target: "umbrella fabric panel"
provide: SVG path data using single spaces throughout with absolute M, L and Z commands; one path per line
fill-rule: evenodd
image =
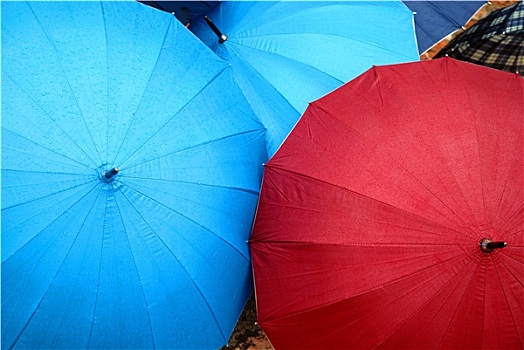
M 230 69 L 169 15 L 137 3 L 2 3 L 3 58 L 2 183 L 2 341 L 7 347 L 82 348 L 178 348 L 216 348 L 226 343 L 251 289 L 249 254 L 245 243 L 250 233 L 262 171 L 261 164 L 266 158 L 263 129 L 236 85 Z M 101 171 L 116 165 L 121 171 L 112 183 L 101 182 Z
M 524 6 L 521 2 L 511 6 L 494 11 L 471 27 L 462 34 L 454 39 L 442 50 L 438 53 L 437 57 L 447 56 L 505 71 L 518 72 L 522 75 L 524 70 L 524 57 L 522 53 L 524 49 L 523 37 L 524 25 Z
M 401 2 L 265 2 L 222 2 L 206 14 L 228 38 L 222 45 L 218 43 L 217 37 L 202 18 L 195 19 L 189 27 L 199 38 L 221 57 L 230 62 L 244 94 L 268 131 L 268 152 L 271 156 L 287 135 L 309 103 L 358 75 L 372 65 L 418 60 L 418 54 L 414 40 L 413 15 Z
M 489 87 L 489 91 L 504 91 L 510 101 L 520 101 L 522 94 L 520 89 L 507 90 L 507 84 L 521 85 L 518 75 L 507 74 L 507 81 L 500 83 L 491 81 L 490 74 L 483 69 L 475 76 L 462 74 L 460 69 L 440 81 L 431 78 L 433 88 L 420 92 L 416 85 L 425 78 L 416 67 L 407 65 L 400 74 L 391 73 L 395 82 L 376 71 L 340 89 L 337 95 L 329 95 L 313 104 L 311 118 L 307 118 L 289 142 L 289 155 L 304 160 L 297 162 L 296 170 L 305 175 L 327 181 L 387 203 L 393 203 L 400 208 L 450 227 L 462 227 L 466 233 L 471 226 L 479 228 L 484 220 L 492 223 L 495 218 L 484 217 L 498 212 L 492 209 L 507 204 L 519 209 L 519 202 L 506 203 L 504 189 L 507 183 L 520 190 L 513 199 L 518 198 L 521 190 L 517 168 L 521 161 L 522 106 L 497 103 L 501 99 L 495 95 L 486 96 L 485 90 L 470 90 L 474 83 Z M 315 147 L 324 147 L 330 152 L 310 152 L 309 158 L 294 152 L 305 139 Z M 337 121 L 337 115 L 357 115 L 361 117 Z M 272 163 L 278 167 L 282 158 L 276 156 Z M 399 189 L 393 192 L 385 188 L 385 183 Z M 413 154 L 427 155 L 412 161 Z M 335 167 L 317 166 L 324 161 Z M 377 85 L 373 93 L 361 94 Z M 381 172 L 374 164 L 385 164 Z M 349 136 L 349 140 L 342 144 L 339 139 Z M 408 96 L 415 97 L 415 102 L 407 100 Z M 385 90 L 391 97 L 384 100 Z M 332 125 L 333 133 L 324 125 Z M 442 101 L 446 101 L 444 106 L 436 104 Z M 492 173 L 493 166 L 500 170 Z M 438 169 L 447 169 L 446 174 Z M 455 213 L 450 212 L 450 208 L 455 208 Z M 426 77 L 432 72 L 426 70 Z M 510 218 L 500 218 L 505 222 Z
M 448 56 L 459 59 L 501 70 L 518 73 L 524 71 L 524 46 L 522 38 L 518 35 L 496 35 L 477 45 L 471 45 L 467 47 L 457 47 L 453 53 L 447 53 Z
M 406 6 L 415 12 L 415 26 L 419 51 L 421 54 L 426 51 L 449 34 L 463 27 L 478 9 L 487 3 L 486 1 L 403 1 Z
M 276 154 L 267 164 L 251 244 L 260 325 L 275 346 L 308 348 L 340 346 L 342 342 L 359 347 L 454 348 L 517 348 L 522 346 L 522 291 L 523 185 L 523 83 L 521 77 L 447 59 L 429 61 L 422 66 L 411 64 L 377 67 L 311 105 Z M 482 253 L 479 248 L 480 239 L 488 236 L 508 242 L 508 247 L 493 255 Z M 493 95 L 492 91 L 504 91 L 502 96 Z

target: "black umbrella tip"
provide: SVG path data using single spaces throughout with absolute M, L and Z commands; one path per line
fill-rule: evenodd
M 501 249 L 506 247 L 508 242 L 498 241 L 495 242 L 488 238 L 483 238 L 480 243 L 480 247 L 482 252 L 485 253 L 491 253 L 496 249 Z
M 115 167 L 109 170 L 104 170 L 101 175 L 100 178 L 103 182 L 109 183 L 113 181 L 115 177 L 119 172 L 120 171 L 118 167 Z
M 205 21 L 219 39 L 218 42 L 221 44 L 228 40 L 228 36 L 224 34 L 223 34 L 208 16 L 204 16 Z

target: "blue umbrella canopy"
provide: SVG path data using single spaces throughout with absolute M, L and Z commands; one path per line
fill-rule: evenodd
M 234 82 L 231 69 L 170 15 L 135 2 L 2 2 L 2 268 L 2 345 L 6 348 L 217 348 L 226 343 L 252 287 L 247 244 L 259 190 L 263 161 L 267 159 L 263 128 Z
M 236 78 L 247 99 L 267 129 L 268 154 L 272 155 L 295 124 L 308 104 L 367 70 L 374 64 L 387 64 L 419 60 L 413 25 L 413 14 L 401 1 L 339 2 L 265 2 L 226 2 L 221 2 L 207 13 L 205 17 L 200 17 L 191 22 L 189 28 L 219 56 L 231 64 Z

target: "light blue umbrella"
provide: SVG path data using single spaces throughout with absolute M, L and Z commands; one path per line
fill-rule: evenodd
M 295 124 L 309 103 L 321 97 L 375 65 L 380 65 L 419 60 L 413 24 L 413 13 L 400 1 L 373 1 L 303 2 L 299 1 L 267 2 L 224 1 L 207 12 L 208 21 L 203 16 L 191 22 L 189 28 L 221 57 L 232 65 L 235 77 L 249 102 L 267 129 L 268 153 L 272 155 Z
M 247 104 L 232 77 L 232 70 L 170 15 L 135 2 L 2 2 L 2 348 L 16 348 L 107 348 L 165 349 L 182 348 L 215 349 L 225 344 L 252 289 L 247 243 L 256 204 L 265 153 L 264 129 Z

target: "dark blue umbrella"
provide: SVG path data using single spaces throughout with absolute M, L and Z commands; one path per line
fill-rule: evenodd
M 218 0 L 204 1 L 196 1 L 198 0 L 190 1 L 140 1 L 140 2 L 150 6 L 166 12 L 173 13 L 178 20 L 184 24 L 188 24 L 191 20 L 207 11 L 218 4 Z
M 265 152 L 264 130 L 235 84 L 230 68 L 170 15 L 135 2 L 2 2 L 2 309 L 2 348 L 138 348 L 184 348 L 215 349 L 226 343 L 252 287 L 247 243 L 257 200 Z
M 453 0 L 438 1 L 423 0 L 415 1 L 403 0 L 404 4 L 412 10 L 415 14 L 415 23 L 418 46 L 421 54 L 429 49 L 438 42 L 450 34 L 464 26 L 467 22 L 479 9 L 483 5 L 488 1 L 476 0 L 465 0 L 461 1 Z
M 208 12 L 205 17 L 198 17 L 188 27 L 219 56 L 230 63 L 244 94 L 267 129 L 268 152 L 271 156 L 283 141 L 309 103 L 332 91 L 376 64 L 387 64 L 418 60 L 419 56 L 416 45 L 413 24 L 413 13 L 400 1 L 337 1 L 333 2 L 315 1 L 309 2 L 283 1 L 279 2 L 267 1 L 223 1 Z

